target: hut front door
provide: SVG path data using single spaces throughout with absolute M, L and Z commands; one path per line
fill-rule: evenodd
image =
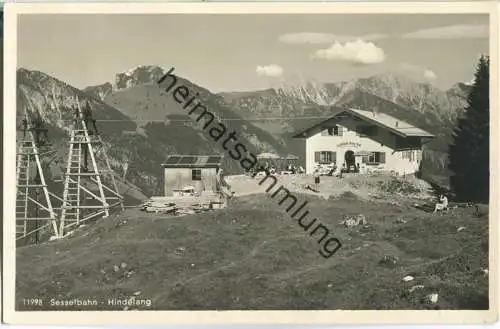
M 345 161 L 347 169 L 351 169 L 353 167 L 355 168 L 356 163 L 355 162 L 355 156 L 353 151 L 351 150 L 349 150 L 345 152 Z

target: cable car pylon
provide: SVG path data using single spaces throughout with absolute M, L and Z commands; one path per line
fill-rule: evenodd
M 77 98 L 73 109 L 74 113 L 73 122 L 70 133 L 68 157 L 64 181 L 63 202 L 61 209 L 59 228 L 59 233 L 63 236 L 68 233 L 69 229 L 97 216 L 108 217 L 111 210 L 120 205 L 123 211 L 123 197 L 119 194 L 114 175 L 109 162 L 101 136 L 98 131 L 89 103 L 82 109 Z M 99 168 L 96 151 L 98 147 L 106 165 L 104 169 Z M 109 178 L 113 187 L 104 185 L 104 178 Z
M 40 147 L 48 145 L 47 129 L 43 127 L 43 121 L 38 117 L 36 112 L 32 112 L 35 118 L 32 118 L 24 106 L 25 117 L 22 121 L 20 129 L 22 133 L 19 141 L 17 153 L 16 177 L 16 240 L 34 236 L 34 243 L 38 243 L 40 239 L 40 232 L 51 225 L 53 233 L 57 238 L 59 234 L 56 215 L 51 200 L 40 158 Z M 26 103 L 32 107 L 29 98 L 25 95 Z

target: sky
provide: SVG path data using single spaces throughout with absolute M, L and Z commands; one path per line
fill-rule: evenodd
M 472 79 L 478 57 L 482 54 L 488 54 L 489 39 L 488 16 L 477 14 L 285 14 L 155 14 L 116 15 L 109 14 L 38 14 L 18 16 L 18 67 L 45 72 L 78 88 L 114 81 L 116 74 L 140 65 L 158 65 L 166 69 L 175 68 L 175 73 L 213 92 L 255 90 L 264 89 L 286 83 L 300 83 L 304 81 L 337 82 L 388 72 L 403 74 L 417 81 L 429 82 L 442 89 L 446 89 L 458 82 L 467 82 Z

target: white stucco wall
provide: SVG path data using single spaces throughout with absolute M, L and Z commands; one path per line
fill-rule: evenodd
M 342 166 L 345 160 L 345 152 L 350 150 L 355 153 L 360 151 L 379 152 L 385 152 L 385 163 L 374 166 L 369 164 L 365 167 L 394 171 L 401 175 L 414 173 L 418 171 L 421 155 L 421 150 L 413 150 L 413 159 L 404 158 L 403 153 L 406 151 L 400 151 L 394 152 L 395 136 L 388 131 L 381 128 L 377 128 L 378 137 L 377 141 L 369 137 L 362 137 L 357 135 L 355 131 L 356 126 L 360 122 L 355 122 L 349 119 L 344 119 L 342 122 L 343 131 L 342 136 L 321 136 L 321 128 L 317 128 L 318 132 L 305 140 L 305 146 L 306 150 L 305 155 L 306 173 L 313 173 L 315 166 L 315 152 L 324 151 L 336 152 L 336 164 Z M 334 121 L 328 126 L 335 126 Z M 355 158 L 357 163 L 359 158 Z

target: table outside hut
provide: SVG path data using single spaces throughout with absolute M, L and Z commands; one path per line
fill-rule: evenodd
M 367 166 L 369 157 L 374 153 L 369 151 L 364 150 L 360 150 L 354 154 L 355 158 L 355 162 L 357 166 L 357 168 L 355 168 L 355 172 L 364 173 L 366 173 L 368 170 Z
M 279 155 L 272 153 L 262 153 L 256 156 L 258 161 L 257 164 L 257 169 L 258 171 L 267 170 L 274 166 L 275 168 L 277 164 L 277 160 L 281 157 Z
M 300 159 L 296 155 L 290 154 L 284 157 L 278 155 L 273 153 L 262 153 L 257 156 L 258 161 L 257 170 L 261 171 L 268 169 L 273 168 L 277 171 L 289 171 L 290 167 L 297 168 L 297 161 Z

